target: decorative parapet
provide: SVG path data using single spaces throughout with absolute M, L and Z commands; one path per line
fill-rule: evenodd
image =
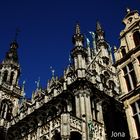
M 18 87 L 13 87 L 13 92 L 17 94 L 17 95 L 21 95 L 21 89 Z
M 84 121 L 76 117 L 72 116 L 70 116 L 70 125 L 71 129 L 81 132 L 82 130 L 82 123 Z
M 14 94 L 22 96 L 21 95 L 21 89 L 19 87 L 15 87 L 12 85 L 10 85 L 4 82 L 4 84 L 3 82 L 1 86 L 3 86 L 1 87 L 9 91 L 12 91 Z
M 11 90 L 11 86 L 5 83 L 2 83 L 2 87 L 6 89 L 7 90 Z
M 105 136 L 104 125 L 100 123 L 94 121 L 92 122 L 89 124 L 88 123 L 89 131 L 89 137 L 95 140 L 105 140 Z

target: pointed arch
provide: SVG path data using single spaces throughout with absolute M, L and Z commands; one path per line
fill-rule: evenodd
M 121 50 L 122 56 L 125 57 L 126 53 L 126 47 L 125 46 L 121 46 L 122 49 Z
M 113 80 L 108 80 L 108 87 L 113 90 L 114 90 L 114 89 L 116 85 Z
M 8 70 L 5 70 L 3 76 L 3 82 L 6 82 L 7 80 L 8 74 Z
M 109 79 L 110 78 L 110 74 L 106 71 L 104 71 L 104 75 L 106 79 Z
M 5 99 L 3 100 L 2 100 L 0 108 L 0 114 L 1 118 L 5 119 L 9 121 L 11 119 L 13 106 L 12 102 L 9 100 Z
M 12 84 L 13 83 L 14 75 L 15 74 L 12 70 L 10 77 L 10 84 Z
M 133 34 L 133 37 L 136 48 L 138 46 L 140 46 L 140 32 L 139 31 L 135 31 Z

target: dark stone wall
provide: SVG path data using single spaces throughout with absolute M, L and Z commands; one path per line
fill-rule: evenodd
M 6 137 L 6 130 L 2 127 L 0 127 L 0 140 L 7 140 Z

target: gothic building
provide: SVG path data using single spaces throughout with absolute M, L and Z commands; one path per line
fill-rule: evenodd
M 52 77 L 48 82 L 47 88 L 42 88 L 38 85 L 32 96 L 31 100 L 27 100 L 24 96 L 24 83 L 21 88 L 18 83 L 20 75 L 20 67 L 17 50 L 18 49 L 18 45 L 17 41 L 13 41 L 10 45 L 10 49 L 6 54 L 5 58 L 0 65 L 0 139 L 5 140 L 82 140 L 130 140 L 128 139 L 137 140 L 140 136 L 140 97 L 139 93 L 140 73 L 139 69 L 140 61 L 140 18 L 137 11 L 130 11 L 129 8 L 123 21 L 126 26 L 120 35 L 120 47 L 114 49 L 115 58 L 115 62 L 114 64 L 110 45 L 106 42 L 104 31 L 99 22 L 96 23 L 96 28 L 95 32 L 89 32 L 92 36 L 92 42 L 85 38 L 81 31 L 79 23 L 76 25 L 72 39 L 73 45 L 71 52 L 71 62 L 64 71 L 64 74 L 59 78 L 56 76 L 52 75 Z

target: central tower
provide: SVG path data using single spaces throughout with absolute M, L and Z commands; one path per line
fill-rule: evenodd
M 6 54 L 6 56 L 5 58 L 0 65 L 0 126 L 2 130 L 0 130 L 2 136 L 4 134 L 4 130 L 5 132 L 7 128 L 8 130 L 9 124 L 9 123 L 13 118 L 16 115 L 18 107 L 18 102 L 20 98 L 22 95 L 21 89 L 18 84 L 18 79 L 20 75 L 20 68 L 17 51 L 18 47 L 18 45 L 16 41 L 14 41 L 10 44 L 10 48 L 9 50 Z

